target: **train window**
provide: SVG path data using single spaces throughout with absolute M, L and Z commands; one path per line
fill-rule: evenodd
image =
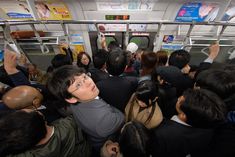
M 138 45 L 139 49 L 146 49 L 150 46 L 149 45 L 150 40 L 148 36 L 132 36 L 129 41 L 129 43 L 132 42 L 136 43 Z
M 114 41 L 118 41 L 117 40 L 114 36 L 105 36 L 106 44 L 108 46 L 110 42 Z M 98 42 L 98 37 L 97 40 L 97 46 L 99 49 L 100 45 L 99 46 L 100 42 Z
M 114 38 L 116 37 L 111 36 L 107 36 L 105 37 L 106 39 L 106 45 L 108 46 L 111 41 L 118 41 Z

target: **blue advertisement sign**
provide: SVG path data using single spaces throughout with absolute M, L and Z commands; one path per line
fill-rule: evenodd
M 8 12 L 7 15 L 11 18 L 15 19 L 22 18 L 33 18 L 31 14 L 20 13 L 12 12 Z
M 218 12 L 219 7 L 215 4 L 210 4 L 198 2 L 199 3 L 186 3 L 181 7 L 176 16 L 175 21 L 180 22 L 194 22 L 192 21 L 198 22 L 209 21 L 213 21 L 215 18 Z

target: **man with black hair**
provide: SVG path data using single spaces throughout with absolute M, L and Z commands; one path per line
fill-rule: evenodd
M 196 76 L 202 71 L 209 68 L 217 56 L 219 52 L 220 48 L 218 43 L 213 43 L 209 48 L 209 54 L 208 58 L 201 62 L 197 70 L 192 78 L 189 77 L 189 73 L 191 68 L 189 64 L 191 56 L 190 55 L 188 51 L 184 50 L 177 50 L 172 53 L 169 58 L 169 62 L 168 60 L 169 65 L 179 68 L 184 75 L 184 77 L 182 81 L 185 83 L 181 84 L 177 89 L 177 96 L 181 96 L 181 95 L 186 89 L 191 88 L 193 87 L 194 81 L 195 76 Z
M 109 75 L 106 69 L 106 63 L 108 56 L 108 52 L 106 50 L 102 49 L 99 49 L 97 53 L 93 55 L 93 58 L 94 68 L 92 68 L 88 69 L 91 74 L 91 77 L 95 83 L 108 78 L 109 76 Z
M 92 79 L 86 74 L 84 69 L 70 65 L 66 65 L 57 69 L 53 74 L 51 78 L 48 82 L 48 88 L 53 95 L 58 99 L 62 101 L 65 101 L 70 104 L 69 106 L 73 114 L 76 121 L 87 135 L 95 151 L 99 151 L 100 148 L 110 135 L 111 136 L 117 132 L 121 127 L 124 121 L 124 115 L 120 111 L 106 103 L 106 102 L 98 98 L 99 91 Z
M 166 157 L 181 157 L 189 155 L 196 155 L 200 156 L 204 155 L 204 151 L 208 148 L 214 134 L 214 129 L 225 122 L 225 116 L 226 110 L 224 102 L 214 93 L 210 91 L 203 89 L 199 89 L 195 90 L 187 89 L 183 94 L 178 100 L 176 104 L 176 109 L 178 114 L 174 116 L 169 120 L 165 119 L 158 127 L 153 130 L 155 136 L 154 153 L 153 157 L 159 157 L 157 156 Z
M 28 109 L 10 113 L 0 119 L 0 142 L 1 146 L 0 149 L 0 156 L 3 157 L 5 156 L 10 157 L 28 157 L 55 156 L 66 157 L 68 156 L 75 157 L 79 156 L 88 157 L 90 156 L 90 147 L 88 143 L 82 135 L 81 129 L 77 127 L 74 120 L 72 116 L 67 117 L 54 122 L 50 126 L 46 123 L 43 115 L 39 112 L 33 111 Z
M 197 88 L 210 90 L 216 93 L 222 98 L 226 105 L 227 110 L 229 111 L 227 115 L 227 123 L 217 128 L 215 138 L 214 138 L 212 143 L 211 150 L 207 152 L 206 156 L 217 157 L 224 156 L 229 157 L 233 157 L 235 153 L 234 146 L 235 148 L 235 122 L 233 118 L 235 114 L 235 92 L 234 94 L 235 88 L 235 78 L 234 74 L 235 70 L 234 66 L 224 65 L 223 64 L 219 67 L 215 69 L 213 68 L 200 72 L 202 73 L 199 73 L 196 79 L 195 87 Z
M 133 93 L 134 93 L 137 86 L 137 78 L 133 77 L 123 77 L 119 76 L 124 72 L 124 70 L 126 67 L 127 63 L 126 52 L 119 48 L 116 49 L 109 52 L 108 58 L 106 64 L 108 73 L 113 76 L 106 79 L 97 82 L 97 87 L 99 88 L 100 92 L 100 97 L 106 101 L 106 102 L 124 112 L 126 104 L 128 103 L 128 101 Z
M 118 48 L 120 48 L 119 43 L 116 41 L 111 41 L 108 45 L 108 51 L 110 52 L 115 49 Z

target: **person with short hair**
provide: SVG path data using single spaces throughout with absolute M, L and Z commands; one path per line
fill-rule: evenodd
M 57 97 L 57 99 L 68 102 L 73 114 L 76 121 L 81 127 L 87 135 L 94 149 L 98 150 L 107 139 L 110 136 L 116 133 L 121 127 L 124 121 L 124 115 L 120 111 L 106 103 L 106 102 L 98 98 L 99 90 L 95 84 L 92 80 L 86 73 L 84 69 L 70 65 L 66 65 L 56 70 L 53 74 L 51 78 L 48 82 L 48 88 L 53 95 Z
M 108 73 L 111 75 L 109 78 L 97 82 L 97 87 L 99 88 L 100 92 L 99 96 L 106 101 L 106 102 L 115 107 L 124 113 L 125 108 L 131 96 L 134 92 L 137 86 L 137 78 L 135 77 L 129 77 L 121 76 L 125 69 L 127 64 L 127 60 L 125 51 L 119 48 L 115 49 L 108 53 L 108 58 L 106 64 Z
M 151 75 L 156 65 L 157 61 L 156 53 L 152 52 L 151 52 L 146 51 L 142 53 L 141 58 L 141 66 L 139 82 L 143 81 L 144 80 L 151 80 Z
M 42 114 L 41 113 L 29 110 L 20 110 L 9 114 L 0 119 L 0 145 L 1 143 L 0 152 L 0 156 L 15 157 L 29 157 L 52 156 L 56 156 L 65 157 L 69 156 L 74 157 L 80 156 L 89 157 L 90 155 L 90 147 L 83 136 L 81 130 L 77 128 L 72 116 L 53 122 L 51 125 L 47 125 Z
M 177 97 L 181 96 L 184 91 L 189 88 L 192 88 L 193 86 L 194 80 L 190 78 L 188 74 L 189 74 L 190 69 L 189 62 L 191 57 L 188 51 L 184 50 L 177 50 L 172 53 L 171 54 L 168 61 L 168 64 L 171 66 L 177 67 L 182 73 L 183 75 L 182 79 L 178 81 L 185 82 L 178 86 L 176 87 L 177 91 Z
M 93 55 L 93 58 L 94 68 L 89 68 L 89 72 L 91 73 L 91 77 L 95 83 L 108 78 L 109 76 L 109 75 L 106 69 L 106 63 L 108 56 L 108 52 L 106 50 L 102 49 L 99 49 L 101 50 L 97 50 L 99 51 Z
M 211 69 L 205 70 L 199 73 L 196 78 L 195 86 L 197 89 L 197 87 L 206 89 L 210 90 L 214 92 L 222 98 L 225 102 L 228 110 L 235 110 L 235 98 L 234 94 L 235 88 L 235 77 L 233 74 L 235 70 L 231 70 L 231 72 L 227 67 L 225 71 L 225 69 Z
M 6 93 L 4 94 L 2 99 L 5 105 L 9 108 L 14 110 L 25 109 L 32 109 L 45 108 L 45 105 L 44 107 L 40 106 L 42 105 L 43 96 L 37 89 L 30 86 L 22 85 L 23 86 L 18 86 L 13 88 Z
M 108 48 L 107 48 L 109 52 L 110 52 L 115 49 L 118 48 L 120 48 L 119 43 L 116 41 L 112 41 L 108 44 Z
M 42 112 L 45 116 L 46 119 L 48 123 L 50 123 L 57 119 L 61 118 L 62 116 L 59 112 L 59 108 L 58 106 L 57 110 L 53 109 L 51 109 L 51 102 L 43 101 L 44 97 L 43 96 L 38 89 L 35 88 L 30 86 L 22 85 L 23 86 L 18 86 L 11 89 L 3 95 L 3 96 L 2 100 L 4 104 L 8 109 L 15 110 L 27 109 L 36 110 Z
M 157 58 L 157 62 L 156 66 L 166 66 L 166 65 L 168 61 L 168 55 L 167 51 L 161 50 L 159 51 L 157 51 L 156 54 Z
M 169 65 L 177 67 L 182 70 L 181 71 L 181 72 L 187 74 L 188 74 L 190 69 L 189 62 L 191 57 L 188 51 L 181 49 L 183 50 L 177 50 L 172 53 L 171 54 L 169 58 Z
M 158 127 L 153 129 L 154 135 L 155 148 L 153 157 L 159 157 L 157 156 L 168 157 L 180 157 L 190 155 L 195 155 L 202 156 L 209 146 L 214 136 L 214 129 L 221 125 L 225 122 L 225 118 L 226 110 L 224 102 L 214 93 L 208 90 L 202 89 L 187 89 L 183 94 L 178 100 L 176 104 L 176 109 L 178 114 L 173 116 L 170 120 L 164 119 Z

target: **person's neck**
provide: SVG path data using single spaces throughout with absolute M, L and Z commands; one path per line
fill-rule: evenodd
M 45 144 L 49 141 L 52 136 L 54 132 L 54 128 L 55 127 L 51 126 L 46 125 L 46 128 L 47 132 L 44 138 L 41 140 L 40 141 L 37 145 L 41 145 Z

